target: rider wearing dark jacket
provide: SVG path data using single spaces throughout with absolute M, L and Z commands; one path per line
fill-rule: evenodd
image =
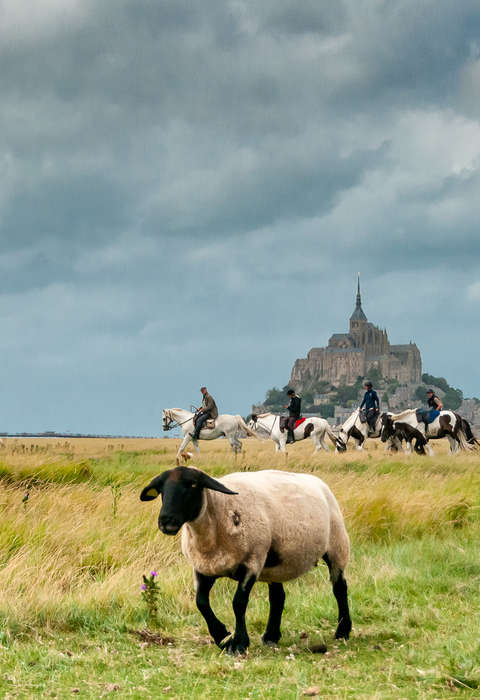
M 366 416 L 369 427 L 374 431 L 376 426 L 377 418 L 380 412 L 380 404 L 378 394 L 373 388 L 372 382 L 368 381 L 364 385 L 366 391 L 362 402 L 359 409 L 362 409 L 364 405 L 365 407 Z
M 443 407 L 443 403 L 440 400 L 438 396 L 436 396 L 436 395 L 432 389 L 427 390 L 428 401 L 427 399 L 427 405 L 432 409 L 439 411 L 441 411 Z
M 218 410 L 214 399 L 208 392 L 206 387 L 201 387 L 201 392 L 203 396 L 202 405 L 196 414 L 195 425 L 195 430 L 192 438 L 198 441 L 201 430 L 208 419 L 216 419 L 218 416 Z
M 297 420 L 301 417 L 301 398 L 297 395 L 293 389 L 288 389 L 287 394 L 290 398 L 289 404 L 286 407 L 289 411 L 287 444 L 295 442 L 294 431 L 295 424 Z

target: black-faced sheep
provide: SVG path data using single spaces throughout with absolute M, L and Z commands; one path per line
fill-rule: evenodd
M 348 638 L 351 628 L 346 582 L 343 573 L 349 559 L 349 540 L 337 501 L 326 484 L 314 475 L 269 470 L 257 472 L 228 474 L 217 481 L 196 468 L 178 467 L 158 475 L 141 493 L 140 499 L 147 502 L 162 494 L 162 506 L 158 520 L 159 529 L 166 535 L 175 535 L 183 525 L 181 544 L 184 555 L 193 564 L 196 590 L 196 604 L 206 621 L 210 633 L 217 645 L 232 653 L 243 653 L 249 645 L 245 614 L 251 589 L 257 580 L 267 582 L 269 586 L 270 614 L 262 642 L 275 645 L 281 637 L 280 627 L 285 597 L 283 582 L 297 578 L 311 569 L 322 557 L 328 566 L 339 613 L 336 638 Z M 230 638 L 226 627 L 213 613 L 209 600 L 209 592 L 218 577 L 229 577 L 239 582 L 232 604 L 236 620 L 235 634 Z

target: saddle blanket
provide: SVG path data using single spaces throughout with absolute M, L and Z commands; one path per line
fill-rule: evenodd
M 281 415 L 280 420 L 280 430 L 283 431 L 287 428 L 289 418 Z M 305 421 L 307 419 L 304 417 L 301 418 L 296 420 L 294 427 L 294 429 L 295 429 Z

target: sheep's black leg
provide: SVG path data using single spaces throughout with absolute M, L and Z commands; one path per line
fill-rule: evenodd
M 281 633 L 280 628 L 285 599 L 285 593 L 282 583 L 275 582 L 269 584 L 269 595 L 270 609 L 267 627 L 262 639 L 264 644 L 276 644 L 281 637 Z
M 334 571 L 327 552 L 323 557 L 329 569 L 333 588 L 333 592 L 337 601 L 338 609 L 338 626 L 335 634 L 335 638 L 343 638 L 348 639 L 352 625 L 349 610 L 347 592 L 347 584 L 342 571 Z
M 235 632 L 232 638 L 225 643 L 224 647 L 228 653 L 233 653 L 241 654 L 245 652 L 249 645 L 249 638 L 246 626 L 245 618 L 245 614 L 251 590 L 256 580 L 255 576 L 251 574 L 247 574 L 239 583 L 233 599 L 233 608 L 236 620 Z
M 198 572 L 195 572 L 197 585 L 196 596 L 196 603 L 199 610 L 203 616 L 207 624 L 210 634 L 218 646 L 221 646 L 221 642 L 230 634 L 224 624 L 216 617 L 210 605 L 209 598 L 210 591 L 217 577 L 206 576 Z

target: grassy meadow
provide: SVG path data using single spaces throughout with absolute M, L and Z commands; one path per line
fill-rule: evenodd
M 287 461 L 274 453 L 273 442 L 244 441 L 245 452 L 235 460 L 226 441 L 201 444 L 202 453 L 193 463 L 216 477 L 231 471 L 270 468 L 313 472 L 328 482 L 341 505 L 352 542 L 352 559 L 346 574 L 349 587 L 353 629 L 350 641 L 335 641 L 336 605 L 323 564 L 299 580 L 286 584 L 287 597 L 280 644 L 273 650 L 260 644 L 268 613 L 266 584 L 255 585 L 246 617 L 252 643 L 247 657 L 228 657 L 211 644 L 205 623 L 195 607 L 191 572 L 179 551 L 179 538 L 161 536 L 156 525 L 160 502 L 140 503 L 139 490 L 153 476 L 172 466 L 179 440 L 53 440 L 6 439 L 0 449 L 0 698 L 70 697 L 193 698 L 423 698 L 478 697 L 480 688 L 480 454 L 449 456 L 446 441 L 434 445 L 434 458 L 385 454 L 379 444 L 370 440 L 367 451 L 313 455 L 310 440 L 293 446 Z M 150 623 L 140 590 L 143 575 L 156 568 L 160 593 L 157 625 Z M 219 617 L 232 629 L 231 601 L 236 583 L 220 580 L 212 591 L 212 604 Z M 311 645 L 326 643 L 327 654 L 312 654 Z

